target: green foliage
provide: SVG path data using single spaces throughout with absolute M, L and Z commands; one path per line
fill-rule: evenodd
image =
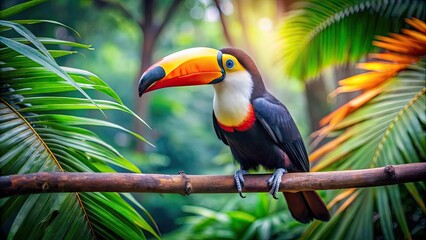
M 234 196 L 223 206 L 218 210 L 214 210 L 209 208 L 196 206 L 185 206 L 183 210 L 192 215 L 181 219 L 184 223 L 185 228 L 172 234 L 166 235 L 164 239 L 293 239 L 299 237 L 304 228 L 304 225 L 294 221 L 285 204 L 282 202 L 283 198 L 277 201 L 266 194 L 249 194 L 248 198 L 243 200 L 238 196 Z
M 336 128 L 343 130 L 352 137 L 335 148 L 320 161 L 315 167 L 327 170 L 339 168 L 344 169 L 352 168 L 357 169 L 384 166 L 387 164 L 401 164 L 414 162 L 418 162 L 426 158 L 426 154 L 422 146 L 425 146 L 424 132 L 423 129 L 426 123 L 426 116 L 424 111 L 425 101 L 425 62 L 423 61 L 419 66 L 412 65 L 410 69 L 400 72 L 397 78 L 390 82 L 383 92 L 367 104 L 350 115 L 337 125 Z
M 17 14 L 27 9 L 35 6 L 41 3 L 47 1 L 45 0 L 31 0 L 33 1 L 28 1 L 21 4 L 18 4 L 10 7 L 1 11 L 0 12 L 0 19 L 4 19 Z
M 302 80 L 307 80 L 318 76 L 323 69 L 335 65 L 341 65 L 351 62 L 356 62 L 373 50 L 372 42 L 375 36 L 397 31 L 401 28 L 404 18 L 411 17 L 416 17 L 424 20 L 426 16 L 426 2 L 421 0 L 391 1 L 379 0 L 333 0 L 329 1 L 315 0 L 298 2 L 297 8 L 285 17 L 279 31 L 279 37 L 282 41 L 282 54 L 280 58 L 284 65 L 285 73 L 292 77 Z
M 426 77 L 425 61 L 421 61 L 418 65 L 412 65 L 407 69 L 399 73 L 397 77 L 387 84 L 381 94 L 343 120 L 336 128 L 340 130 L 334 134 L 351 135 L 348 140 L 336 146 L 319 161 L 315 168 L 327 171 L 346 169 L 362 169 L 390 165 L 420 162 L 426 160 L 426 135 L 424 130 L 426 126 L 426 112 L 425 81 Z M 408 239 L 412 236 L 421 236 L 426 234 L 424 230 L 416 229 L 425 219 L 426 209 L 422 196 L 426 196 L 426 190 L 424 182 L 382 187 L 357 189 L 335 205 L 335 209 L 340 208 L 329 223 L 313 223 L 305 233 L 304 237 L 309 238 L 351 238 L 355 234 L 365 239 L 373 239 L 376 235 L 381 235 L 388 239 L 403 238 Z M 379 230 L 372 228 L 373 224 L 380 224 Z
M 0 20 L 2 34 L 19 37 L 0 36 L 1 73 L 0 90 L 0 175 L 4 175 L 59 171 L 74 172 L 113 172 L 118 169 L 134 172 L 141 172 L 138 168 L 125 158 L 120 153 L 85 126 L 99 126 L 120 129 L 142 140 L 143 137 L 126 129 L 119 125 L 100 119 L 78 116 L 78 110 L 93 109 L 104 111 L 117 110 L 142 120 L 124 105 L 116 93 L 96 75 L 83 70 L 59 66 L 56 62 L 56 58 L 76 53 L 75 51 L 63 50 L 73 46 L 89 50 L 90 46 L 56 39 L 38 38 L 17 21 Z M 10 224 L 7 239 L 64 239 L 106 239 L 136 239 L 145 238 L 144 230 L 158 238 L 157 234 L 139 212 L 144 213 L 151 218 L 144 208 L 134 200 L 132 195 L 112 193 L 60 193 L 56 194 L 39 194 L 11 197 L 0 199 L 1 226 L 5 231 Z M 24 3 L 0 12 L 1 17 L 9 17 L 32 4 Z M 110 100 L 91 98 L 86 90 L 109 98 Z M 32 20 L 24 23 L 33 24 L 39 22 L 49 22 L 42 20 Z M 58 50 L 48 50 L 43 44 L 58 48 Z M 133 208 L 129 203 L 130 201 L 137 209 Z

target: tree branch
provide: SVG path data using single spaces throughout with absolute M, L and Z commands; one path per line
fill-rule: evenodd
M 142 21 L 137 17 L 122 4 L 121 2 L 117 1 L 99 0 L 94 0 L 95 4 L 102 8 L 105 7 L 109 7 L 113 9 L 115 9 L 119 11 L 126 17 L 129 19 L 133 20 L 136 23 L 142 28 Z
M 139 192 L 162 193 L 175 193 L 186 195 L 193 193 L 236 193 L 233 176 L 226 176 L 186 175 L 182 173 L 178 175 L 143 174 L 117 173 L 76 173 L 42 172 L 33 174 L 0 176 L 0 197 L 27 194 L 55 192 Z M 426 180 L 426 162 L 418 163 L 407 164 L 360 170 L 337 171 L 331 172 L 297 173 L 288 173 L 282 179 L 280 191 L 297 191 L 320 190 L 379 186 Z M 245 180 L 244 192 L 269 192 L 266 182 L 270 175 L 264 174 L 246 175 Z
M 238 21 L 241 26 L 243 38 L 243 41 L 246 49 L 252 56 L 254 53 L 253 48 L 249 38 L 248 29 L 250 29 L 250 28 L 246 23 L 246 19 L 244 16 L 244 12 L 243 8 L 244 4 L 243 1 L 239 0 L 237 0 L 235 3 L 236 8 L 236 12 L 238 19 Z
M 232 38 L 229 32 L 227 23 L 226 22 L 225 17 L 222 10 L 220 6 L 220 4 L 218 0 L 214 0 L 214 3 L 219 13 L 220 18 L 224 36 L 230 47 L 231 47 L 235 46 Z
M 172 17 L 177 11 L 176 11 L 180 4 L 181 4 L 182 0 L 174 0 L 170 6 L 169 7 L 165 16 L 164 17 L 163 21 L 160 24 L 155 34 L 157 38 L 159 34 L 160 34 L 165 26 L 170 20 Z
M 153 25 L 154 19 L 153 21 L 154 5 L 154 1 L 152 0 L 146 0 L 141 4 L 142 10 L 141 8 L 141 12 L 143 12 L 143 19 L 141 25 L 142 28 L 144 32 L 144 34 L 148 34 L 146 32 L 152 31 L 151 28 L 153 28 L 154 23 Z

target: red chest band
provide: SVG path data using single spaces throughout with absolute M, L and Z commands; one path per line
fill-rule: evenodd
M 250 104 L 248 113 L 242 123 L 236 126 L 229 126 L 222 124 L 218 121 L 218 123 L 221 129 L 227 132 L 234 132 L 235 130 L 240 132 L 249 130 L 252 127 L 256 120 L 256 118 L 252 104 L 251 106 Z

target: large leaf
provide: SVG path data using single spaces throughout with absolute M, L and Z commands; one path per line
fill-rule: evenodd
M 337 145 L 332 151 L 325 155 L 312 170 L 357 169 L 425 161 L 426 155 L 424 151 L 426 144 L 424 140 L 426 136 L 424 129 L 426 125 L 426 105 L 425 71 L 423 62 L 421 69 L 402 71 L 396 80 L 379 96 L 362 108 L 355 112 L 340 123 L 341 126 L 350 126 L 344 134 L 349 134 L 349 139 L 341 144 Z M 402 213 L 400 189 L 395 187 L 389 187 L 387 191 L 381 188 L 373 188 L 377 197 L 377 207 L 381 217 L 380 221 L 384 236 L 392 236 L 393 222 L 388 214 L 394 213 L 398 224 L 406 237 L 410 236 L 404 213 Z M 418 184 L 410 184 L 410 192 L 414 200 L 420 206 L 424 206 L 421 196 L 426 194 L 425 190 Z M 372 214 L 373 208 L 367 212 L 364 208 L 363 211 L 355 211 L 347 221 L 352 221 Z M 363 188 L 360 192 L 368 191 Z M 370 227 L 368 231 L 374 231 Z M 352 204 L 348 209 L 352 208 Z
M 424 58 L 426 54 L 426 24 L 418 19 L 406 19 L 417 31 L 405 29 L 401 30 L 406 34 L 391 34 L 392 37 L 377 37 L 380 41 L 374 43 L 391 51 L 386 53 L 374 54 L 375 58 L 383 60 L 358 64 L 359 67 L 370 71 L 340 81 L 340 86 L 336 92 L 351 92 L 354 88 L 365 91 L 323 119 L 324 127 L 318 131 L 320 136 L 337 137 L 311 154 L 311 161 L 323 156 L 311 170 L 359 169 L 425 161 L 426 137 L 425 129 L 426 123 L 426 64 Z M 381 187 L 351 191 L 346 190 L 338 195 L 330 202 L 329 207 L 334 208 L 338 207 L 333 218 L 340 218 L 344 215 L 345 223 L 324 224 L 320 223 L 311 225 L 305 234 L 306 238 L 328 238 L 332 236 L 340 238 L 349 238 L 355 235 L 361 238 L 373 239 L 377 235 L 381 235 L 386 239 L 417 237 L 423 233 L 416 230 L 423 221 L 417 219 L 416 214 L 426 214 L 424 201 L 422 197 L 426 195 L 426 190 L 423 183 L 411 183 L 406 185 Z M 371 226 L 373 216 L 377 216 L 376 226 L 379 231 Z M 361 200 L 365 194 L 369 195 L 369 201 Z M 364 203 L 361 208 L 357 209 L 362 201 Z M 346 222 L 351 222 L 350 229 Z
M 21 25 L 1 20 L 1 25 L 17 30 L 23 38 L 15 39 L 1 37 L 0 90 L 0 175 L 22 174 L 40 172 L 64 171 L 69 172 L 113 172 L 118 169 L 134 172 L 141 172 L 136 166 L 121 155 L 118 151 L 98 137 L 95 133 L 84 127 L 88 125 L 115 128 L 128 133 L 142 140 L 143 137 L 117 124 L 104 120 L 72 115 L 79 110 L 91 109 L 98 110 L 118 110 L 142 120 L 123 104 L 117 94 L 97 76 L 84 70 L 62 67 L 55 62 L 54 57 L 64 56 L 75 51 L 49 51 L 43 44 L 55 45 L 64 44 L 73 47 L 89 48 L 89 46 L 55 39 L 36 37 Z M 0 217 L 3 230 L 7 230 L 9 224 L 8 239 L 80 239 L 144 239 L 146 231 L 158 239 L 158 235 L 139 212 L 144 213 L 152 222 L 152 218 L 140 204 L 134 204 L 134 199 L 130 196 L 123 197 L 116 193 L 57 193 L 10 197 L 0 199 Z M 92 99 L 84 91 L 85 97 L 77 97 L 82 90 L 91 89 L 105 94 L 109 99 Z M 16 8 L 9 11 L 1 11 L 9 15 L 20 10 Z M 127 201 L 132 202 L 139 210 L 133 208 Z M 35 48 L 26 44 L 33 43 Z
M 188 226 L 184 231 L 171 234 L 165 236 L 166 239 L 293 239 L 300 235 L 304 227 L 303 224 L 294 221 L 285 204 L 283 197 L 278 201 L 269 197 L 267 194 L 258 194 L 243 201 L 237 196 L 232 196 L 231 199 L 218 210 L 211 209 L 197 206 L 186 206 L 182 209 L 191 215 L 181 220 Z
M 68 82 L 84 95 L 88 99 L 94 103 L 91 98 L 64 70 L 58 65 L 42 43 L 38 39 L 38 38 L 22 25 L 8 21 L 0 20 L 0 26 L 9 27 L 13 29 L 25 38 L 30 42 L 38 48 L 36 49 L 31 47 L 12 39 L 0 36 L 0 43 L 5 45 L 9 48 L 23 55 L 46 68 Z
M 398 78 L 393 81 L 381 95 L 371 101 L 366 105 L 350 115 L 337 125 L 336 128 L 347 128 L 345 134 L 349 139 L 335 147 L 333 151 L 324 156 L 318 164 L 314 166 L 313 170 L 326 170 L 338 168 L 349 168 L 356 169 L 383 166 L 387 164 L 395 164 L 402 163 L 417 162 L 425 158 L 424 151 L 420 148 L 413 149 L 409 146 L 421 146 L 422 136 L 424 132 L 421 127 L 425 125 L 425 119 L 424 104 L 425 98 L 424 94 L 425 90 L 424 83 L 425 71 L 424 67 L 419 67 L 415 70 L 407 70 L 400 73 Z M 404 145 L 397 145 L 393 140 L 398 136 L 399 142 L 408 143 Z M 403 153 L 409 153 L 404 157 Z
M 27 9 L 37 5 L 41 3 L 47 1 L 45 0 L 31 0 L 33 1 L 29 1 L 16 5 L 0 11 L 0 18 L 2 19 L 7 18 L 14 15 L 19 13 Z
M 416 17 L 424 20 L 426 16 L 426 2 L 421 0 L 390 1 L 380 0 L 332 0 L 328 1 L 318 0 L 303 1 L 294 6 L 295 10 L 290 12 L 283 20 L 279 35 L 282 40 L 282 54 L 279 59 L 284 63 L 285 74 L 301 80 L 307 80 L 317 76 L 325 68 L 332 65 L 339 65 L 357 61 L 373 50 L 372 41 L 376 35 L 382 35 L 391 31 L 396 31 L 400 29 L 404 18 L 409 17 Z

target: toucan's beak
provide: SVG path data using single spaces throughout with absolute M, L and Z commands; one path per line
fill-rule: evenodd
M 209 84 L 213 84 L 222 81 L 225 76 L 222 63 L 222 54 L 220 51 L 210 48 L 193 48 L 174 53 L 165 57 L 153 65 L 144 72 L 139 82 L 139 96 L 147 92 L 166 87 L 183 86 Z

